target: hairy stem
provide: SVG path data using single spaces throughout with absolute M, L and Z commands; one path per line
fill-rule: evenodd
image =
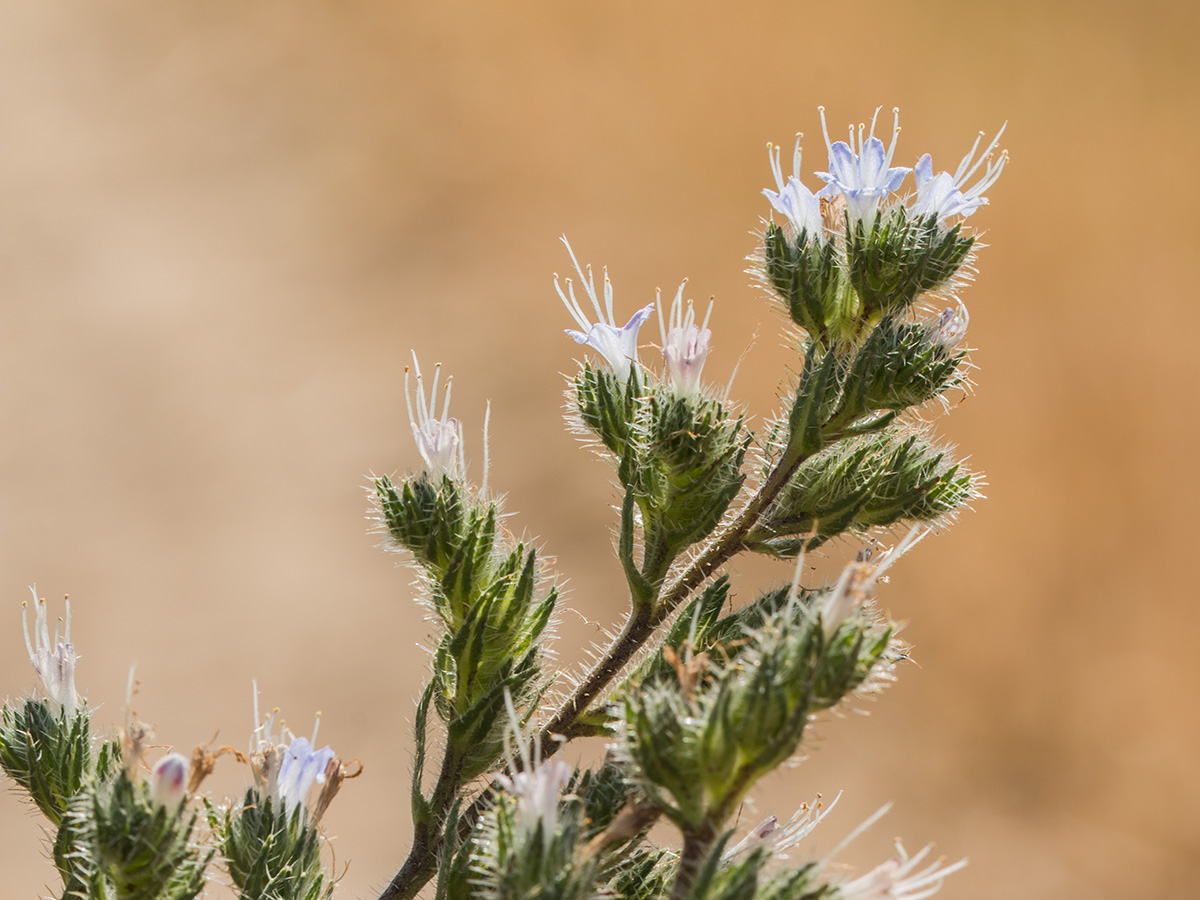
M 672 886 L 670 900 L 685 900 L 689 895 L 699 873 L 717 837 L 716 827 L 710 822 L 706 821 L 703 825 L 693 828 L 689 827 L 683 830 L 683 844 L 675 880 Z
M 812 455 L 794 450 L 790 444 L 767 479 L 726 527 L 709 540 L 697 558 L 665 585 L 651 608 L 636 602 L 620 633 L 582 679 L 570 698 L 564 701 L 538 735 L 542 760 L 554 755 L 565 743 L 554 736 L 574 737 L 574 726 L 678 606 L 721 566 L 742 549 L 742 542 L 761 514 L 775 498 L 801 464 Z M 411 900 L 436 871 L 441 835 L 433 835 L 433 843 L 419 843 L 416 835 L 409 856 L 378 900 Z M 467 835 L 488 804 L 489 791 L 485 791 L 461 816 L 459 822 L 460 835 Z

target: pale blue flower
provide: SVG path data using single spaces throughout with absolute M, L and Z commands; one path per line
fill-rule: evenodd
M 576 258 L 567 239 L 564 235 L 561 240 L 567 248 L 583 288 L 591 302 L 598 321 L 593 325 L 577 300 L 572 279 L 566 278 L 567 291 L 563 291 L 556 273 L 554 277 L 556 290 L 564 305 L 583 331 L 567 329 L 566 333 L 578 343 L 589 345 L 601 355 L 621 381 L 626 382 L 637 363 L 637 341 L 639 328 L 653 314 L 654 304 L 648 304 L 633 315 L 623 327 L 617 327 L 613 307 L 613 289 L 606 268 L 604 272 L 604 307 L 601 306 L 596 290 L 590 264 L 585 273 Z
M 257 683 L 254 687 L 254 713 L 256 724 L 250 744 L 250 755 L 257 787 L 290 814 L 305 803 L 308 794 L 314 784 L 325 784 L 331 772 L 340 769 L 340 763 L 330 746 L 314 750 L 321 720 L 318 712 L 311 739 L 296 736 L 280 722 L 278 739 L 273 732 L 280 712 L 276 707 L 268 717 L 259 718 Z M 314 818 L 328 805 L 328 799 L 323 797 L 318 800 L 318 810 Z
M 686 279 L 679 287 L 671 306 L 669 321 L 669 328 L 663 314 L 660 295 L 657 302 L 663 351 L 672 392 L 678 397 L 695 398 L 700 395 L 700 377 L 706 359 L 710 351 L 711 332 L 707 326 L 713 308 L 710 302 L 703 324 L 697 327 L 692 300 L 687 302 L 685 311 L 682 297 Z
M 326 768 L 336 757 L 330 746 L 316 750 L 307 738 L 293 736 L 283 754 L 273 793 L 277 800 L 290 814 L 304 803 L 314 783 L 323 784 L 326 780 Z M 314 728 L 314 743 L 316 732 Z
M 934 176 L 931 155 L 925 154 L 918 161 L 914 169 L 917 191 L 909 212 L 916 217 L 935 215 L 940 222 L 954 216 L 967 217 L 989 201 L 983 195 L 998 179 L 1007 162 L 1007 151 L 1002 151 L 996 160 L 992 156 L 1006 127 L 1005 123 L 977 161 L 974 159 L 983 135 L 982 131 L 953 175 L 943 171 Z M 971 187 L 964 190 L 966 183 L 986 161 L 987 165 L 982 177 Z
M 36 590 L 31 586 L 36 610 L 35 616 L 34 639 L 31 643 L 26 612 L 28 603 L 23 603 L 22 619 L 25 641 L 31 662 L 51 701 L 65 714 L 72 715 L 77 710 L 78 700 L 74 678 L 74 670 L 77 657 L 70 639 L 70 607 L 67 601 L 63 640 L 60 641 L 57 624 L 52 641 L 48 630 L 46 601 L 37 597 Z
M 870 131 L 864 140 L 865 125 L 859 124 L 856 143 L 854 127 L 849 127 L 850 142 L 830 142 L 823 106 L 819 107 L 824 135 L 829 153 L 829 171 L 815 173 L 828 184 L 819 192 L 818 197 L 832 196 L 839 193 L 845 197 L 851 226 L 873 218 L 881 200 L 900 186 L 910 169 L 906 167 L 891 167 L 899 130 L 898 110 L 894 110 L 894 123 L 892 140 L 886 150 L 881 140 L 874 136 L 879 107 L 872 119 Z
M 819 197 L 800 181 L 800 172 L 802 153 L 800 145 L 801 134 L 797 136 L 793 157 L 793 174 L 784 182 L 781 165 L 781 148 L 768 143 L 769 160 L 778 190 L 763 189 L 763 193 L 775 209 L 787 217 L 797 235 L 804 234 L 821 244 L 825 239 Z
M 416 379 L 416 401 L 415 408 L 409 388 L 409 369 L 405 366 L 405 391 L 408 414 L 413 435 L 424 464 L 424 469 L 435 481 L 444 476 L 453 480 L 461 477 L 466 466 L 463 459 L 461 426 L 457 419 L 449 417 L 448 412 L 451 394 L 451 378 L 446 378 L 445 393 L 440 417 L 436 416 L 441 363 L 437 364 L 429 396 L 427 401 L 420 368 L 414 351 L 413 363 Z

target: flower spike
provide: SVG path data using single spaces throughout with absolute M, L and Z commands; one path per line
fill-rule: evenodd
M 637 338 L 640 327 L 653 314 L 654 304 L 648 304 L 633 315 L 623 327 L 617 328 L 613 307 L 613 289 L 606 268 L 604 272 L 604 307 L 601 306 L 596 290 L 590 264 L 585 272 L 579 263 L 565 235 L 561 239 L 568 251 L 583 288 L 595 311 L 597 322 L 593 325 L 577 299 L 572 278 L 566 278 L 567 289 L 565 293 L 555 273 L 555 288 L 564 305 L 583 331 L 567 329 L 566 333 L 578 343 L 588 345 L 601 354 L 612 369 L 623 382 L 627 382 L 637 363 Z

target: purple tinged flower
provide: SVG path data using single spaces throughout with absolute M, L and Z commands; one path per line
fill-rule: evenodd
M 156 802 L 170 810 L 174 810 L 179 805 L 186 793 L 187 780 L 190 772 L 190 761 L 180 753 L 172 752 L 160 759 L 152 769 L 150 785 L 151 795 Z
M 314 748 L 316 732 L 314 727 L 313 743 L 303 737 L 293 736 L 283 754 L 274 791 L 275 798 L 290 814 L 303 805 L 314 783 L 324 784 L 326 767 L 335 754 L 331 747 L 326 746 L 318 750 Z
M 671 306 L 668 326 L 662 311 L 661 294 L 657 301 L 663 352 L 672 391 L 676 396 L 695 399 L 700 395 L 700 377 L 706 359 L 710 351 L 711 332 L 707 327 L 712 309 L 711 301 L 702 325 L 696 326 L 693 302 L 688 301 L 684 311 L 682 295 L 686 280 L 679 287 Z
M 34 638 L 31 643 L 26 613 L 28 605 L 23 602 L 23 627 L 26 646 L 31 662 L 51 701 L 57 705 L 60 711 L 68 715 L 73 715 L 79 705 L 74 679 L 76 656 L 70 637 L 70 607 L 67 601 L 63 640 L 60 641 L 57 624 L 52 642 L 48 629 L 45 600 L 37 597 L 35 588 L 31 587 L 36 608 Z
M 898 123 L 898 109 L 894 110 L 894 123 L 892 140 L 886 150 L 881 140 L 873 136 L 880 107 L 876 109 L 867 138 L 863 136 L 865 125 L 859 124 L 856 143 L 853 125 L 849 131 L 849 143 L 841 141 L 831 142 L 826 123 L 824 107 L 819 107 L 823 130 L 829 154 L 829 171 L 815 173 L 828 184 L 818 193 L 818 197 L 828 197 L 840 193 L 845 197 L 851 226 L 873 218 L 881 200 L 900 186 L 910 169 L 906 167 L 892 167 L 891 164 L 900 127 Z
M 405 391 L 408 414 L 413 435 L 424 464 L 424 469 L 431 478 L 439 479 L 444 476 L 453 480 L 461 477 L 465 467 L 462 452 L 462 440 L 461 427 L 457 419 L 449 417 L 448 412 L 451 394 L 451 378 L 446 378 L 445 393 L 440 417 L 436 417 L 441 363 L 437 365 L 427 402 L 421 371 L 414 351 L 413 363 L 416 379 L 416 402 L 415 409 L 409 387 L 409 369 L 405 366 Z
M 943 171 L 934 176 L 930 154 L 922 155 L 914 169 L 917 191 L 909 212 L 914 216 L 919 217 L 934 215 L 940 222 L 955 216 L 967 217 L 989 201 L 982 194 L 997 181 L 1007 162 L 1007 151 L 1001 151 L 998 159 L 993 159 L 993 154 L 1006 127 L 1006 122 L 980 157 L 975 161 L 975 155 L 983 136 L 981 132 L 953 175 Z M 982 177 L 971 187 L 964 190 L 966 183 L 986 161 L 987 165 Z
M 910 858 L 901 844 L 896 842 L 896 855 L 870 872 L 852 881 L 837 886 L 837 897 L 841 900 L 922 900 L 931 896 L 939 891 L 946 877 L 968 865 L 965 859 L 943 868 L 943 860 L 936 860 L 919 871 L 914 872 L 932 850 L 931 846 L 927 846 Z
M 969 323 L 969 314 L 964 304 L 960 300 L 956 308 L 946 308 L 938 315 L 935 342 L 945 350 L 951 351 L 964 339 Z
M 825 239 L 819 197 L 800 181 L 800 171 L 802 154 L 800 143 L 802 135 L 798 134 L 793 155 L 793 173 L 784 183 L 781 166 L 781 148 L 768 143 L 769 160 L 778 190 L 763 189 L 763 193 L 775 209 L 787 217 L 797 235 L 804 234 L 810 239 L 823 243 Z
M 601 355 L 621 381 L 627 382 L 637 362 L 637 341 L 639 328 L 653 314 L 654 304 L 648 304 L 633 315 L 623 327 L 617 327 L 613 307 L 613 289 L 606 268 L 604 272 L 604 307 L 601 306 L 596 290 L 590 264 L 585 272 L 579 263 L 565 235 L 561 239 L 566 246 L 581 284 L 591 303 L 598 321 L 593 325 L 576 297 L 573 280 L 567 277 L 565 293 L 555 273 L 555 288 L 564 305 L 583 331 L 565 329 L 566 333 L 578 343 L 589 345 Z

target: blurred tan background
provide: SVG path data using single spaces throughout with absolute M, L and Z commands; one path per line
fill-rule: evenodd
M 492 400 L 493 484 L 508 492 L 514 527 L 540 536 L 570 584 L 558 648 L 568 661 L 625 602 L 611 544 L 610 473 L 560 428 L 562 377 L 578 354 L 550 280 L 568 264 L 557 237 L 567 231 L 582 259 L 609 266 L 625 314 L 688 275 L 692 297 L 716 296 L 709 378 L 722 383 L 757 332 L 734 391 L 765 415 L 788 357 L 774 317 L 743 274 L 770 181 L 764 145 L 808 131 L 806 170 L 823 168 L 817 104 L 839 125 L 899 105 L 904 128 L 897 160 L 928 152 L 951 169 L 976 134 L 1007 121 L 1011 165 L 973 222 L 987 231 L 978 284 L 966 293 L 979 390 L 941 426 L 989 477 L 988 501 L 899 564 L 881 602 L 908 625 L 917 660 L 870 713 L 821 723 L 811 759 L 762 786 L 753 819 L 844 788 L 843 802 L 808 844 L 820 854 L 887 799 L 895 810 L 845 855 L 862 863 L 885 858 L 892 834 L 972 863 L 941 895 L 966 899 L 1195 898 L 1200 877 L 1200 666 L 1192 533 L 1196 509 L 1197 141 L 1200 16 L 1194 3 L 671 3 L 51 2 L 0 7 L 0 399 L 4 439 L 0 446 L 0 690 L 14 697 L 33 687 L 18 620 L 29 583 L 54 604 L 72 594 L 80 684 L 107 722 L 119 722 L 128 664 L 138 661 L 138 709 L 164 742 L 186 749 L 212 737 L 243 747 L 249 737 L 251 678 L 299 732 L 323 709 L 322 737 L 367 766 L 330 811 L 345 897 L 374 897 L 406 849 L 410 721 L 424 666 L 424 626 L 408 573 L 367 534 L 365 475 L 415 468 L 400 374 L 411 347 L 450 370 L 478 478 L 483 404 Z M 0 870 L 5 898 L 33 898 L 55 882 L 34 816 L 0 796 Z M 237 791 L 246 774 L 226 764 L 210 786 Z M 787 571 L 747 565 L 743 591 Z

